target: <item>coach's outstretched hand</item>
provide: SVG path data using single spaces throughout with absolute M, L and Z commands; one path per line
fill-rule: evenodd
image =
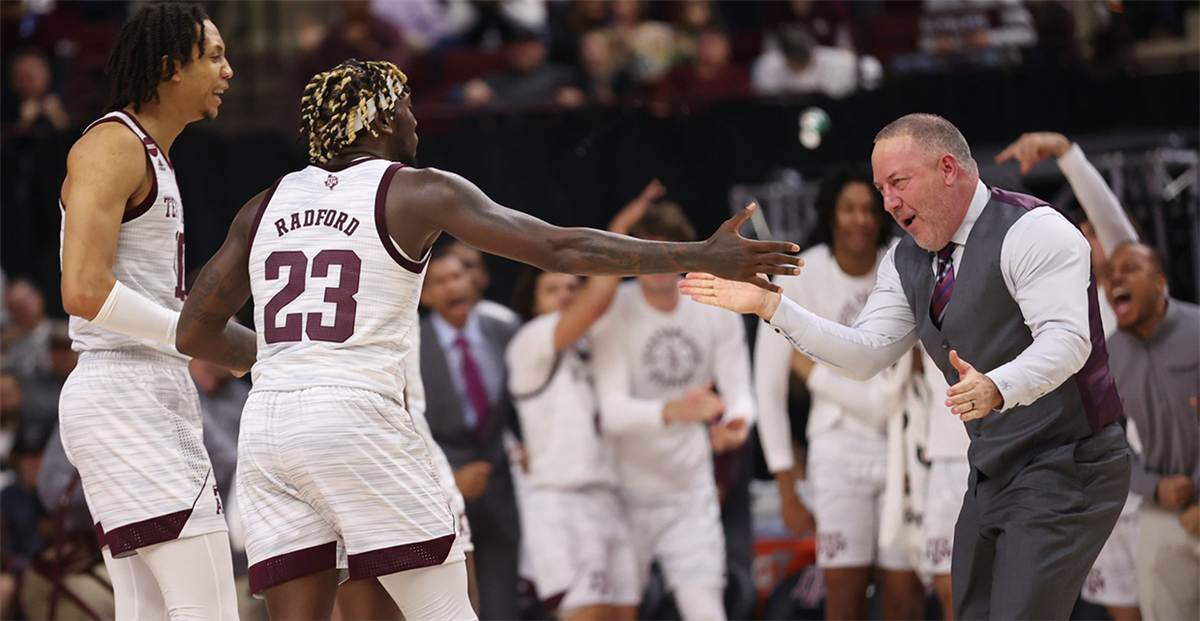
M 755 314 L 767 321 L 772 317 L 780 302 L 782 296 L 775 289 L 767 290 L 753 283 L 734 281 L 704 273 L 689 273 L 678 284 L 681 294 L 689 296 L 695 301 L 745 314 Z
M 749 240 L 738 233 L 741 226 L 746 222 L 757 207 L 756 203 L 752 203 L 725 222 L 705 243 L 707 247 L 703 257 L 702 271 L 728 279 L 750 283 L 764 290 L 777 293 L 782 292 L 782 288 L 770 282 L 768 278 L 772 275 L 799 275 L 799 268 L 803 263 L 799 258 L 788 253 L 798 252 L 800 247 L 790 242 Z

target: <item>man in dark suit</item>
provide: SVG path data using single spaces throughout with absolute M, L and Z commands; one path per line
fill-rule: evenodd
M 1088 572 L 1115 525 L 1129 489 L 1130 454 L 1118 422 L 1123 407 L 1109 368 L 1088 242 L 1065 218 L 1038 199 L 984 186 L 963 135 L 943 117 L 915 113 L 897 120 L 879 132 L 872 158 L 874 181 L 887 210 L 909 234 L 890 250 L 879 266 L 877 284 L 852 328 L 826 321 L 775 292 L 757 292 L 710 275 L 690 274 L 680 288 L 698 301 L 759 315 L 803 353 L 855 379 L 865 379 L 887 367 L 921 340 L 950 386 L 945 404 L 963 421 L 970 436 L 968 490 L 955 529 L 952 572 L 956 619 L 1067 619 Z
M 471 526 L 482 619 L 517 619 L 517 591 L 520 530 L 512 477 L 503 441 L 503 432 L 514 424 L 514 411 L 506 390 L 507 376 L 502 355 L 519 324 L 488 313 L 480 313 L 476 307 L 479 296 L 461 260 L 442 246 L 437 246 L 429 261 L 421 302 L 433 311 L 421 321 L 421 371 L 427 394 L 426 416 L 434 437 L 443 450 L 455 472 L 455 480 L 466 501 L 467 518 Z

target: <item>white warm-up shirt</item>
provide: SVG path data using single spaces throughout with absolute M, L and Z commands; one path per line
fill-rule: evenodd
M 810 441 L 827 431 L 838 428 L 882 442 L 888 416 L 899 408 L 910 369 L 899 363 L 867 381 L 854 380 L 839 375 L 823 365 L 816 365 L 806 381 L 812 400 L 806 433 Z M 785 289 L 783 295 L 824 319 L 849 327 L 856 320 L 875 286 L 876 269 L 859 277 L 846 274 L 838 265 L 829 246 L 821 244 L 801 254 L 805 264 L 800 276 L 776 276 L 773 281 Z M 759 433 L 769 471 L 774 472 L 790 469 L 793 465 L 790 422 L 787 410 L 788 388 L 793 348 L 786 338 L 767 327 L 758 331 L 754 357 L 755 383 L 759 409 Z M 887 251 L 880 250 L 876 266 Z
M 606 315 L 592 328 L 593 367 L 600 403 L 602 432 L 613 439 L 620 491 L 627 498 L 652 498 L 714 486 L 711 445 L 706 426 L 697 422 L 664 424 L 663 409 L 668 401 L 680 398 L 691 389 L 713 380 L 725 403 L 724 421 L 742 417 L 751 426 L 755 413 L 744 324 L 738 314 L 701 304 L 681 295 L 674 310 L 665 313 L 650 306 L 636 280 L 621 285 Z
M 583 343 L 579 341 L 559 353 L 554 350 L 554 335 L 562 316 L 561 311 L 538 316 L 523 326 L 512 339 L 507 349 L 508 387 L 518 414 L 529 459 L 528 483 L 533 487 L 563 490 L 580 490 L 592 487 L 613 487 L 616 482 L 611 443 L 600 434 L 598 405 L 592 383 L 590 368 L 581 354 Z

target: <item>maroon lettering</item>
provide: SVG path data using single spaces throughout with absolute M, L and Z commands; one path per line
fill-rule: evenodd
M 344 232 L 349 236 L 353 234 L 357 229 L 359 225 L 359 220 L 356 218 L 351 218 L 349 223 L 346 227 Z
M 278 236 L 281 237 L 288 232 L 287 226 L 284 220 L 281 218 L 274 223 L 277 229 Z
M 304 215 L 304 226 L 310 226 L 314 224 L 315 214 L 314 210 L 305 210 Z
M 336 221 L 333 225 L 333 227 L 339 230 L 343 230 L 343 224 L 347 221 L 348 217 L 345 213 L 339 211 Z
M 291 221 L 290 226 L 291 230 L 295 230 L 301 227 L 299 216 L 300 215 L 296 213 L 291 213 Z
M 338 285 L 325 290 L 324 301 L 335 305 L 333 325 L 324 325 L 322 312 L 309 312 L 306 317 L 297 312 L 286 315 L 283 326 L 278 326 L 276 318 L 283 308 L 298 298 L 306 289 L 308 260 L 304 253 L 297 251 L 276 251 L 267 258 L 265 276 L 266 280 L 278 280 L 282 266 L 289 268 L 288 283 L 264 306 L 264 336 L 267 343 L 300 341 L 305 333 L 313 341 L 344 342 L 354 334 L 357 304 L 353 296 L 359 291 L 361 267 L 361 259 L 353 251 L 328 249 L 317 254 L 313 261 L 311 277 L 316 278 L 329 277 L 329 267 L 339 266 Z

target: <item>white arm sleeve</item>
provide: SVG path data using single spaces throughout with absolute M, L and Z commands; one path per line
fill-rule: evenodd
M 895 245 L 887 253 L 879 267 L 876 284 L 855 325 L 849 328 L 817 316 L 784 296 L 769 322 L 798 349 L 815 360 L 852 379 L 865 380 L 875 375 L 895 362 L 917 343 L 916 322 L 901 285 L 894 261 Z
M 719 341 L 716 345 L 712 362 L 714 366 L 715 383 L 725 404 L 725 413 L 723 421 L 727 422 L 735 418 L 745 419 L 747 426 L 752 425 L 756 417 L 751 377 L 749 353 L 743 320 L 741 315 L 721 310 L 718 314 L 718 335 Z
M 758 432 L 768 470 L 773 473 L 792 469 L 794 463 L 791 426 L 787 408 L 791 360 L 794 349 L 787 339 L 769 325 L 763 323 L 758 325 L 754 355 L 754 380 L 758 409 Z M 775 283 L 786 285 L 776 278 Z
M 166 344 L 174 348 L 179 317 L 179 312 L 165 308 L 152 300 L 125 286 L 118 280 L 114 284 L 104 304 L 91 323 L 100 327 L 127 335 L 147 339 Z
M 1123 243 L 1139 239 L 1131 221 L 1101 174 L 1086 158 L 1078 144 L 1072 144 L 1070 150 L 1058 159 L 1058 165 L 1071 187 L 1082 208 L 1095 229 L 1106 256 L 1110 256 L 1117 247 Z
M 1018 220 L 1008 231 L 1001 249 L 1000 266 L 1008 290 L 1019 306 L 1026 324 L 1032 332 L 1033 343 L 1011 361 L 992 370 L 981 369 L 996 385 L 1005 401 L 1000 411 L 1032 403 L 1057 387 L 1081 369 L 1091 352 L 1088 290 L 1091 280 L 1090 246 L 1079 231 L 1051 207 L 1039 207 Z

